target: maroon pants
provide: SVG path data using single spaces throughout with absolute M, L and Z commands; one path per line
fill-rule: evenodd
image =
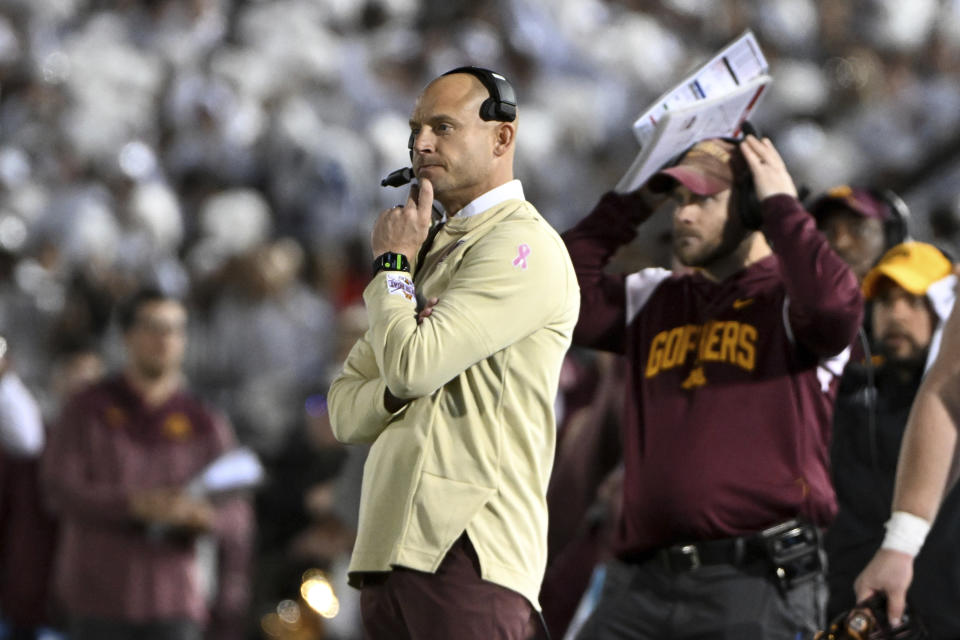
M 365 576 L 361 594 L 361 612 L 366 640 L 527 640 L 535 634 L 534 613 L 529 602 L 517 592 L 481 579 L 479 563 L 473 546 L 465 534 L 452 546 L 435 574 L 399 568 L 388 573 Z

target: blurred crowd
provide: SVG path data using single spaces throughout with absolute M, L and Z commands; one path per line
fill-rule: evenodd
M 330 554 L 349 545 L 356 485 L 344 481 L 336 498 L 326 488 L 342 472 L 355 479 L 359 463 L 328 439 L 322 394 L 366 317 L 357 306 L 369 272 L 368 232 L 376 211 L 399 200 L 397 193 L 377 186 L 382 175 L 407 163 L 408 111 L 425 82 L 447 69 L 470 62 L 502 71 L 517 86 L 523 131 L 516 168 L 528 197 L 558 230 L 566 229 L 618 180 L 638 149 L 629 126 L 649 103 L 747 28 L 754 29 L 771 64 L 773 87 L 758 110 L 757 126 L 775 139 L 796 180 L 814 193 L 843 182 L 895 189 L 912 205 L 911 231 L 957 249 L 958 201 L 948 178 L 960 170 L 960 0 L 724 0 L 708 3 L 688 0 L 118 0 L 0 0 L 0 327 L 16 370 L 52 421 L 62 396 L 64 364 L 78 354 L 98 354 L 105 370 L 116 366 L 121 351 L 113 318 L 118 304 L 145 283 L 186 298 L 191 312 L 187 369 L 192 389 L 227 413 L 241 441 L 286 475 L 285 488 L 261 496 L 262 550 L 295 546 L 304 556 Z M 304 451 L 328 451 L 322 471 L 303 460 Z M 269 527 L 291 513 L 300 514 L 280 530 Z M 663 262 L 652 250 L 638 261 Z

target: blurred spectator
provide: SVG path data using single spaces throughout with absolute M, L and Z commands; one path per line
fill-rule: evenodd
M 306 259 L 300 245 L 291 239 L 280 239 L 255 246 L 232 259 L 221 281 L 221 290 L 205 319 L 201 346 L 191 358 L 192 368 L 198 379 L 219 390 L 219 399 L 231 408 L 239 435 L 244 442 L 266 454 L 276 454 L 290 435 L 300 417 L 297 410 L 306 387 L 312 387 L 325 372 L 333 345 L 329 337 L 333 330 L 334 319 L 331 305 L 302 280 Z
M 45 453 L 43 469 L 49 500 L 62 524 L 56 571 L 57 593 L 67 615 L 72 638 L 199 638 L 209 613 L 199 584 L 195 543 L 200 535 L 213 534 L 220 540 L 223 562 L 212 612 L 213 620 L 233 627 L 231 620 L 244 616 L 248 599 L 248 553 L 253 534 L 249 503 L 240 496 L 214 501 L 188 493 L 185 486 L 211 461 L 234 446 L 230 427 L 185 390 L 180 369 L 185 349 L 186 311 L 181 303 L 155 290 L 143 290 L 133 297 L 119 319 L 128 351 L 125 371 L 83 390 L 65 407 Z
M 876 191 L 842 185 L 831 188 L 812 202 L 809 211 L 816 219 L 818 228 L 825 234 L 830 245 L 851 268 L 861 281 L 884 252 L 908 238 L 908 217 L 902 208 L 894 207 L 888 199 L 899 198 L 891 192 L 887 197 Z
M 0 452 L 0 612 L 4 613 L 5 621 L 11 628 L 8 636 L 14 640 L 32 640 L 43 636 L 47 627 L 58 622 L 55 608 L 50 596 L 50 588 L 53 577 L 53 563 L 58 531 L 57 523 L 44 506 L 40 486 L 40 469 L 37 458 L 15 458 Z M 96 351 L 88 345 L 79 345 L 58 355 L 54 370 L 56 374 L 50 385 L 53 396 L 47 399 L 50 405 L 42 412 L 48 417 L 72 394 L 100 377 L 102 364 Z M 7 398 L 0 399 L 0 405 L 5 405 Z

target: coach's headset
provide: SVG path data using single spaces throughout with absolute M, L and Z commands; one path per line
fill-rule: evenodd
M 485 68 L 473 66 L 460 66 L 445 73 L 440 77 L 461 73 L 471 74 L 480 81 L 488 91 L 489 97 L 484 100 L 479 109 L 479 115 L 482 120 L 488 121 L 512 122 L 516 119 L 517 109 L 517 102 L 515 90 L 511 84 L 503 75 Z M 381 186 L 400 187 L 412 181 L 414 177 L 412 167 L 406 167 L 392 172 L 381 181 Z M 416 134 L 412 131 L 408 140 L 408 149 L 411 162 L 413 158 L 413 150 Z
M 740 176 L 735 174 L 735 181 L 733 187 L 734 196 L 741 222 L 744 228 L 751 231 L 760 229 L 762 222 L 760 202 L 757 196 L 752 170 L 748 167 L 745 171 L 740 172 Z M 741 138 L 723 138 L 739 147 L 748 135 L 752 135 L 758 139 L 762 139 L 762 135 L 757 128 L 748 121 L 744 121 L 741 126 Z
M 908 227 L 911 214 L 907 204 L 897 193 L 889 189 L 867 189 L 870 195 L 885 205 L 889 214 L 884 221 L 884 229 L 885 249 L 889 249 L 910 239 Z

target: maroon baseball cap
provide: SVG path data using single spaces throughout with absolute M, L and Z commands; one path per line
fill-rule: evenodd
M 879 198 L 866 189 L 856 188 L 846 185 L 842 185 L 831 188 L 813 202 L 809 209 L 810 212 L 819 223 L 826 214 L 832 210 L 839 208 L 849 211 L 863 218 L 872 218 L 885 221 L 891 218 L 889 206 Z
M 648 186 L 652 192 L 661 193 L 669 191 L 679 182 L 695 194 L 703 196 L 713 195 L 730 188 L 748 172 L 749 168 L 736 144 L 730 141 L 715 138 L 699 142 L 690 148 L 675 165 L 661 170 L 649 180 Z

